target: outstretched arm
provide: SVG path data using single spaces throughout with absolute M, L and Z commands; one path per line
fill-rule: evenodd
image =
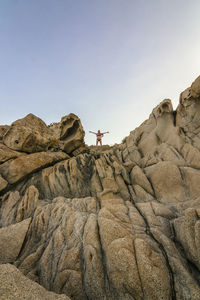
M 107 132 L 103 132 L 102 134 L 110 133 L 109 132 L 108 130 Z
M 89 131 L 89 133 L 92 133 L 96 135 L 96 133 L 92 131 Z

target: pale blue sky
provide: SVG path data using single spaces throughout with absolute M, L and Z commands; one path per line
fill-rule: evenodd
M 31 112 L 43 119 L 47 124 L 60 121 L 61 117 L 71 112 L 75 113 L 81 118 L 86 134 L 86 143 L 93 144 L 96 138 L 87 131 L 96 130 L 110 131 L 110 135 L 105 135 L 104 142 L 110 144 L 118 143 L 148 117 L 154 107 L 165 98 L 171 98 L 176 109 L 180 92 L 191 84 L 194 79 L 200 74 L 200 0 L 66 0 L 0 0 L 0 124 L 9 124 Z

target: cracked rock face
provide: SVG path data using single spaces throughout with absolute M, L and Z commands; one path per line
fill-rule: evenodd
M 200 299 L 200 142 L 199 128 L 200 112 L 199 106 L 200 94 L 200 77 L 198 77 L 191 87 L 181 94 L 178 108 L 174 112 L 170 99 L 165 99 L 153 110 L 149 118 L 139 127 L 132 131 L 122 144 L 104 148 L 87 147 L 87 151 L 82 151 L 84 132 L 79 118 L 71 114 L 63 118 L 60 123 L 53 124 L 48 128 L 59 141 L 60 148 L 34 153 L 22 153 L 6 145 L 0 144 L 0 228 L 0 234 L 6 239 L 6 231 L 11 236 L 19 230 L 21 235 L 15 251 L 10 251 L 10 256 L 5 254 L 6 248 L 12 249 L 14 242 L 8 239 L 6 245 L 0 243 L 0 253 L 4 263 L 11 262 L 32 282 L 37 282 L 46 289 L 57 294 L 64 294 L 74 300 L 90 299 L 137 300 L 183 299 L 192 300 Z M 68 141 L 74 141 L 69 147 Z

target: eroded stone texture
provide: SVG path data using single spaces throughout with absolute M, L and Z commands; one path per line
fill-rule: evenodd
M 10 160 L 1 165 L 0 166 L 0 172 L 7 181 L 11 184 L 15 183 L 21 179 L 29 174 L 56 162 L 68 158 L 68 157 L 65 153 L 61 152 L 51 153 L 53 152 L 44 152 L 40 153 L 35 153 L 28 156 L 24 155 L 17 158 L 13 160 Z
M 84 146 L 84 139 L 85 133 L 83 129 L 82 125 L 79 118 L 75 115 L 71 113 L 72 114 L 70 114 L 66 116 L 61 119 L 60 130 L 60 139 L 64 141 L 64 151 L 69 154 L 73 151 L 80 147 L 80 146 Z
M 11 159 L 17 158 L 18 157 L 22 155 L 23 155 L 23 154 L 16 151 L 11 150 L 11 149 L 4 145 L 5 144 L 0 143 L 0 164 L 1 164 Z
M 30 221 L 30 218 L 19 223 L 2 228 L 0 228 L 0 264 L 5 263 L 10 263 L 15 261 L 21 249 L 31 220 Z
M 5 145 L 0 148 L 0 184 L 2 185 L 0 203 L 0 232 L 9 232 L 9 228 L 16 228 L 25 222 L 30 222 L 27 231 L 17 255 L 12 257 L 12 261 L 23 274 L 48 289 L 57 293 L 63 293 L 75 300 L 89 299 L 136 300 L 184 299 L 189 300 L 200 299 L 200 164 L 200 147 L 199 124 L 200 116 L 199 99 L 200 95 L 199 86 L 200 78 L 198 77 L 191 87 L 181 94 L 178 109 L 174 112 L 170 99 L 165 99 L 153 110 L 149 118 L 126 137 L 120 145 L 100 147 L 84 147 L 84 132 L 78 117 L 73 114 L 66 116 L 58 123 L 52 124 L 48 127 L 38 120 L 37 125 L 41 134 L 48 135 L 51 131 L 52 138 L 58 140 L 58 146 L 53 145 L 50 151 L 20 155 L 20 152 L 11 150 Z M 30 121 L 33 117 L 28 117 L 11 126 L 26 126 L 33 129 Z M 4 262 L 9 262 L 9 258 L 4 255 Z
M 2 140 L 4 135 L 9 128 L 11 126 L 5 125 L 0 125 L 0 140 Z
M 54 151 L 63 150 L 69 154 L 78 149 L 85 146 L 84 141 L 84 137 L 85 133 L 82 126 L 80 119 L 76 115 L 72 113 L 68 115 L 63 117 L 60 122 L 48 126 L 39 118 L 32 114 L 28 114 L 27 116 L 12 123 L 12 125 L 4 130 L 4 126 L 1 130 L 2 132 L 3 143 L 11 149 L 18 151 L 29 153 L 39 152 L 44 151 L 50 150 Z
M 3 178 L 2 177 L 0 174 L 0 191 L 4 190 L 7 186 L 8 184 L 8 182 Z
M 170 162 L 160 162 L 152 166 L 145 168 L 145 172 L 149 177 L 152 183 L 156 197 L 159 201 L 164 202 L 173 202 L 184 201 L 186 198 L 183 181 L 182 180 L 181 174 L 177 166 L 174 164 Z
M 200 75 L 194 82 L 191 87 L 182 92 L 180 96 L 180 100 L 177 109 L 176 123 L 180 128 L 189 142 L 191 144 L 196 148 L 200 150 L 200 131 L 199 127 L 200 115 L 200 94 L 199 90 L 200 80 Z
M 36 300 L 34 299 L 41 300 L 70 300 L 67 296 L 63 295 L 59 295 L 52 292 L 50 292 L 46 290 L 37 283 L 32 281 L 26 277 L 16 268 L 12 265 L 8 264 L 4 264 L 0 265 L 0 299 L 3 300 Z
M 41 119 L 37 117 L 32 114 L 28 114 L 25 118 L 15 121 L 4 135 L 3 137 L 3 141 L 6 146 L 14 150 L 30 153 L 41 151 L 46 151 L 51 142 L 50 137 L 51 133 L 49 129 L 45 123 Z

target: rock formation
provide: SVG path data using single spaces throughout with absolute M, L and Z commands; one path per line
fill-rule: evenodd
M 34 282 L 30 280 L 21 273 L 15 266 L 8 264 L 3 264 L 1 265 L 0 266 L 0 300 L 20 300 L 24 299 L 35 300 L 71 300 L 65 295 L 58 295 L 52 292 L 47 291 L 37 283 Z
M 41 119 L 37 117 L 32 114 L 28 114 L 25 118 L 15 121 L 5 132 L 5 126 L 1 126 L 0 131 L 0 136 L 2 131 L 3 143 L 10 149 L 22 152 L 29 153 L 39 152 L 44 151 L 51 150 L 63 150 L 67 153 L 70 153 L 75 150 L 79 147 L 84 145 L 84 136 L 85 134 L 81 123 L 79 118 L 75 114 L 70 114 L 62 118 L 60 123 L 56 123 L 48 127 Z
M 79 118 L 73 114 L 63 117 L 60 123 L 55 123 L 48 126 L 38 118 L 31 114 L 7 127 L 2 126 L 0 148 L 0 264 L 0 293 L 5 284 L 8 293 L 12 296 L 12 279 L 9 275 L 5 281 L 3 274 L 14 271 L 21 278 L 25 275 L 30 285 L 34 287 L 37 282 L 47 290 L 55 293 L 54 299 L 65 299 L 56 294 L 64 294 L 72 299 L 78 300 L 87 299 L 92 300 L 113 299 L 126 300 L 135 299 L 158 300 L 162 299 L 193 300 L 200 299 L 200 120 L 200 76 L 192 85 L 181 94 L 179 106 L 174 112 L 170 99 L 163 100 L 152 112 L 148 120 L 134 130 L 124 139 L 122 144 L 111 147 L 89 147 L 84 144 L 84 132 Z M 23 286 L 19 282 L 18 291 Z M 14 266 L 3 264 L 11 262 Z

